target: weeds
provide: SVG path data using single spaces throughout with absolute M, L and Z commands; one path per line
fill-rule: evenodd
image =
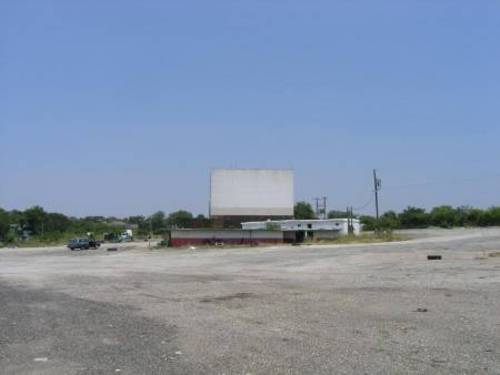
M 311 243 L 328 244 L 337 244 L 374 243 L 378 243 L 400 241 L 404 241 L 408 239 L 402 235 L 397 235 L 390 231 L 384 231 L 386 232 L 370 233 L 363 233 L 359 235 L 354 235 L 340 236 L 334 239 L 328 240 L 324 240 L 314 241 Z

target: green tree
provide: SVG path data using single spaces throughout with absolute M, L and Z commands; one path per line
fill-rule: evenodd
M 479 224 L 482 226 L 496 226 L 500 225 L 500 207 L 494 207 L 496 206 L 492 207 L 491 207 L 484 211 Z
M 12 210 L 8 212 L 10 224 L 17 224 L 22 225 L 24 222 L 24 216 L 22 211 L 16 210 Z
M 189 212 L 184 210 L 179 210 L 172 213 L 170 213 L 167 219 L 167 223 L 171 226 L 175 226 L 181 228 L 189 228 L 193 227 L 193 217 L 192 213 Z
M 145 216 L 141 215 L 136 215 L 138 216 L 131 216 L 124 220 L 129 224 L 132 224 L 137 225 L 137 234 L 140 235 L 146 235 L 149 233 L 150 227 L 149 219 L 146 219 Z
M 59 213 L 48 213 L 46 216 L 46 224 L 44 230 L 49 233 L 52 232 L 64 233 L 64 232 L 68 231 L 72 223 L 70 219 L 63 214 Z
M 294 210 L 294 215 L 295 219 L 313 219 L 315 218 L 315 214 L 310 204 L 306 202 L 302 201 L 295 203 Z
M 445 205 L 443 206 L 439 206 L 432 209 L 430 213 L 430 222 L 432 225 L 439 226 L 445 228 L 450 228 L 457 225 L 460 225 L 460 221 L 459 214 L 454 208 L 450 206 Z
M 362 226 L 362 230 L 365 231 L 372 231 L 376 229 L 376 221 L 375 217 L 367 215 L 364 215 L 360 217 L 360 221 Z
M 345 211 L 336 210 L 333 210 L 329 211 L 327 216 L 329 219 L 340 218 L 347 218 L 348 216 L 347 212 Z
M 8 212 L 3 209 L 0 208 L 0 241 L 5 241 L 9 232 L 10 226 L 9 216 Z
M 398 216 L 402 228 L 426 228 L 429 224 L 429 215 L 425 211 L 425 209 L 409 206 L 401 213 Z
M 483 210 L 475 208 L 470 208 L 468 210 L 463 223 L 462 225 L 467 226 L 478 226 L 484 213 Z
M 398 216 L 396 212 L 392 211 L 387 211 L 382 215 L 380 216 L 378 226 L 382 229 L 388 229 L 392 230 L 400 228 L 401 224 Z
M 139 226 L 145 222 L 146 218 L 142 215 L 138 215 L 136 216 L 131 216 L 125 219 L 126 222 L 130 224 L 134 224 L 139 225 Z
M 467 206 L 460 206 L 455 209 L 456 221 L 455 225 L 464 226 L 478 226 L 481 220 L 483 214 L 483 210 L 474 208 Z
M 163 211 L 159 211 L 151 215 L 149 219 L 151 228 L 154 234 L 160 234 L 165 233 L 167 228 L 166 227 L 167 224 L 165 214 Z
M 193 219 L 192 224 L 193 228 L 208 228 L 211 226 L 211 222 L 210 218 L 205 217 L 203 214 L 199 214 Z
M 41 206 L 35 206 L 28 209 L 23 212 L 23 220 L 26 227 L 35 235 L 42 234 L 45 230 L 47 214 Z

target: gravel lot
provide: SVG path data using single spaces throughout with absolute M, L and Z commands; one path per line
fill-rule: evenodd
M 0 374 L 7 374 L 391 374 L 500 374 L 500 256 L 489 256 L 500 251 L 500 228 L 485 229 L 429 230 L 405 232 L 414 238 L 408 242 L 368 245 L 314 246 L 203 250 L 148 250 L 144 244 L 129 245 L 116 252 L 108 252 L 104 249 L 72 252 L 63 248 L 41 249 L 0 249 Z M 427 254 L 443 255 L 442 261 L 427 261 Z

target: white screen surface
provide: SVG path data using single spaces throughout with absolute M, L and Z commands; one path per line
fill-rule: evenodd
M 211 172 L 210 211 L 211 216 L 251 215 L 258 216 L 292 216 L 294 203 L 293 188 L 293 172 L 289 170 L 247 169 L 218 169 Z

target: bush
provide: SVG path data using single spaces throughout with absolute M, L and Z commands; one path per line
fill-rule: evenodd
M 398 216 L 401 228 L 424 228 L 429 226 L 429 214 L 425 213 L 425 209 L 413 207 L 410 206 L 401 213 Z
M 500 207 L 492 207 L 484 211 L 484 212 L 480 219 L 479 224 L 479 225 L 484 226 L 496 226 L 500 225 Z
M 378 227 L 379 229 L 388 230 L 393 230 L 399 228 L 401 225 L 398 215 L 393 211 L 387 211 L 381 216 L 379 222 Z
M 430 213 L 430 224 L 436 226 L 445 228 L 449 228 L 460 225 L 460 219 L 458 211 L 450 206 L 439 206 L 433 208 Z
M 376 220 L 374 217 L 365 215 L 367 216 L 362 216 L 360 217 L 360 221 L 362 225 L 362 230 L 365 231 L 374 231 L 376 228 Z

